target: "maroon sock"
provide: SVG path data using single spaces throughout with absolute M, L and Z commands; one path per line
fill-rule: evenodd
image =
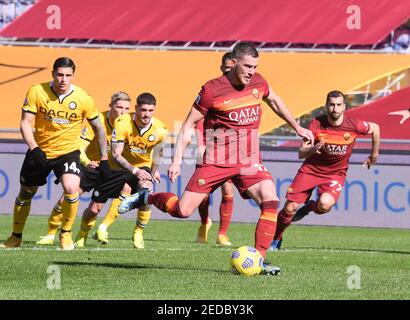
M 153 193 L 148 196 L 148 204 L 152 204 L 162 211 L 165 212 L 169 213 L 171 216 L 179 218 L 186 218 L 188 217 L 182 215 L 180 210 L 178 197 L 175 194 L 171 193 Z
M 220 225 L 218 234 L 221 234 L 226 235 L 227 231 L 229 227 L 232 215 L 233 207 L 233 196 L 223 196 L 222 199 L 219 212 L 220 212 Z
M 293 215 L 289 215 L 283 208 L 279 213 L 278 215 L 278 219 L 277 224 L 276 231 L 273 239 L 276 240 L 281 240 L 284 232 L 289 225 L 290 225 L 292 221 Z
M 277 201 L 267 201 L 260 204 L 261 211 L 261 215 L 257 224 L 255 234 L 255 248 L 261 253 L 262 257 L 265 257 L 266 253 L 272 242 L 275 233 L 277 220 L 277 210 L 279 202 Z
M 208 220 L 209 214 L 209 202 L 210 204 L 209 196 L 202 201 L 198 208 L 199 213 L 201 220 L 201 224 L 206 224 Z

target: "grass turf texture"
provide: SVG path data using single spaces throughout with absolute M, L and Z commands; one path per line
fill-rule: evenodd
M 39 235 L 44 235 L 47 227 L 47 217 L 30 216 L 26 225 L 23 246 L 19 249 L 0 250 L 0 299 L 165 299 L 240 299 L 244 300 L 285 299 L 410 299 L 410 284 L 408 277 L 410 250 L 408 244 L 409 234 L 408 230 L 293 226 L 288 229 L 281 251 L 267 254 L 267 259 L 282 268 L 282 275 L 275 277 L 260 276 L 250 277 L 234 275 L 229 270 L 229 260 L 232 249 L 215 245 L 218 224 L 212 226 L 207 244 L 198 244 L 194 242 L 199 223 L 186 221 L 151 221 L 144 234 L 146 250 L 132 249 L 131 237 L 135 221 L 120 219 L 109 228 L 110 243 L 102 248 L 89 236 L 87 248 L 66 252 L 58 250 L 56 246 L 39 246 L 34 244 Z M 254 224 L 232 223 L 229 233 L 234 248 L 244 245 L 254 245 Z M 47 290 L 47 279 L 53 275 L 46 270 L 51 264 L 59 266 L 61 273 L 61 289 Z M 360 289 L 350 290 L 347 285 L 348 278 L 353 276 L 346 271 L 350 265 L 356 265 L 361 269 Z M 9 236 L 12 216 L 0 215 L 0 242 Z M 80 219 L 76 219 L 74 234 L 78 229 Z

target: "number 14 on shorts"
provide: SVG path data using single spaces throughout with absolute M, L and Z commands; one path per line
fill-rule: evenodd
M 65 162 L 64 164 L 65 172 L 71 172 L 79 174 L 80 173 L 80 169 L 77 167 L 76 162 L 72 162 L 69 166 L 68 162 Z

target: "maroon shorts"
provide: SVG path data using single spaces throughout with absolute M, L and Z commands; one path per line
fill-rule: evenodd
M 262 164 L 258 164 L 247 168 L 227 167 L 205 166 L 198 166 L 192 176 L 186 187 L 187 191 L 202 193 L 211 193 L 218 188 L 223 185 L 226 181 L 231 180 L 238 190 L 244 199 L 250 199 L 246 192 L 250 187 L 264 180 L 272 180 L 272 176 Z
M 290 186 L 287 192 L 286 199 L 293 202 L 302 203 L 306 203 L 310 197 L 313 191 L 316 186 L 318 187 L 319 196 L 324 193 L 327 193 L 334 197 L 335 201 L 337 201 L 339 197 L 345 181 L 346 176 L 335 175 L 331 175 L 327 177 L 319 177 L 315 175 L 301 172 L 298 172 Z

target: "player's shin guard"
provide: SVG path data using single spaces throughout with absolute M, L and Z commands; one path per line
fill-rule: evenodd
M 210 201 L 208 196 L 207 198 L 202 201 L 198 208 L 199 216 L 200 214 L 201 224 L 205 225 L 207 223 L 209 215 L 209 207 Z
M 54 207 L 48 219 L 48 229 L 47 234 L 51 236 L 54 236 L 56 233 L 58 229 L 59 226 L 60 228 L 62 221 L 62 207 L 57 203 Z
M 264 258 L 271 243 L 276 230 L 277 216 L 278 201 L 265 201 L 267 202 L 262 202 L 260 206 L 261 210 L 261 215 L 258 222 L 256 227 L 255 238 L 255 247 L 261 254 Z
M 72 226 L 75 220 L 76 215 L 78 210 L 79 202 L 79 196 L 78 192 L 77 192 L 73 194 L 68 194 L 67 192 L 64 196 L 64 200 L 62 205 L 63 219 L 61 229 L 63 231 L 71 231 Z
M 220 206 L 220 226 L 218 234 L 221 234 L 226 235 L 226 233 L 229 227 L 232 215 L 233 207 L 233 196 L 223 196 L 222 199 Z
M 21 236 L 22 233 L 31 207 L 31 199 L 27 200 L 28 199 L 23 199 L 19 196 L 18 196 L 15 201 L 14 209 L 13 214 L 13 234 L 16 236 Z
M 292 214 L 288 214 L 283 208 L 279 213 L 278 216 L 278 220 L 276 229 L 275 234 L 273 239 L 276 240 L 281 240 L 284 232 L 289 225 L 291 224 L 293 216 Z
M 170 214 L 171 216 L 179 218 L 188 218 L 185 216 L 183 216 L 180 210 L 179 206 L 179 202 L 178 198 L 175 194 L 171 193 L 155 193 L 148 196 L 148 203 L 146 204 L 151 204 L 155 206 L 162 211 Z
M 110 207 L 102 223 L 103 224 L 108 228 L 118 217 L 119 215 L 118 211 L 118 207 L 125 197 L 126 197 L 130 195 L 125 193 L 120 193 L 122 194 L 117 198 L 112 200 Z
M 142 233 L 144 228 L 146 227 L 149 222 L 151 214 L 151 210 L 145 210 L 139 209 L 138 212 L 137 216 L 137 220 L 136 224 L 135 231 L 136 232 Z

